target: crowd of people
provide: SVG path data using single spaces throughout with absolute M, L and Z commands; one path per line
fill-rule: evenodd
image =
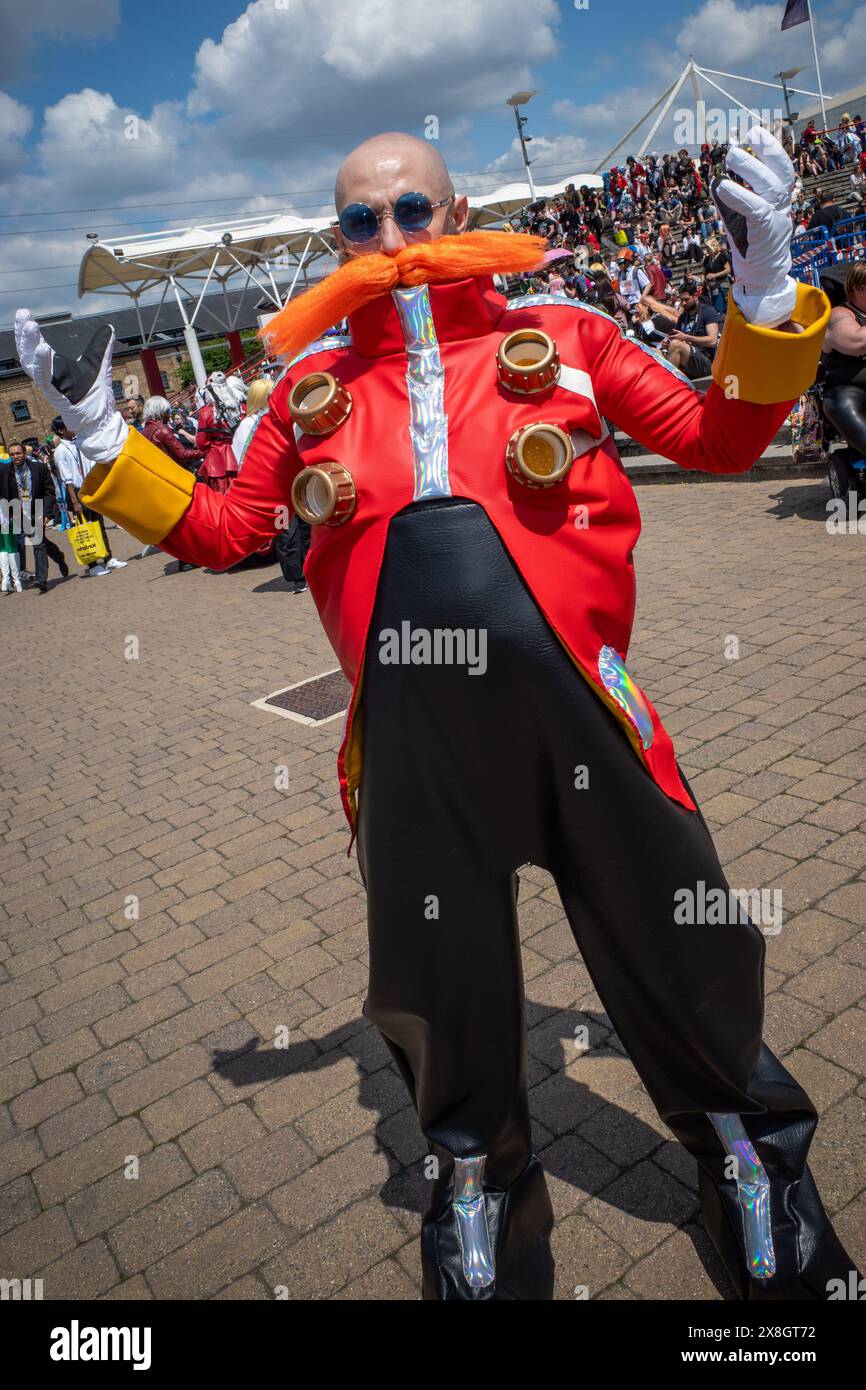
M 696 159 L 685 150 L 628 158 L 625 163 L 604 172 L 600 189 L 568 184 L 561 195 L 532 203 L 511 221 L 514 229 L 546 236 L 554 256 L 545 271 L 514 278 L 509 292 L 561 294 L 600 308 L 616 319 L 625 333 L 656 349 L 693 381 L 709 375 L 723 324 L 732 270 L 722 224 L 710 193 L 710 181 L 724 172 L 728 145 L 715 140 L 703 145 Z M 790 204 L 794 237 L 823 227 L 829 236 L 837 224 L 862 212 L 866 150 L 866 127 L 860 117 L 843 116 L 838 142 L 808 126 L 797 148 L 788 133 L 788 148 L 798 169 L 803 164 L 797 151 L 815 154 L 809 169 L 797 174 Z M 804 176 L 850 166 L 852 210 L 839 206 L 829 192 L 818 188 L 810 195 L 804 191 Z
M 70 573 L 66 557 L 51 532 L 66 532 L 83 520 L 97 526 L 105 554 L 84 566 L 84 577 L 100 577 L 126 566 L 127 562 L 113 557 L 103 518 L 83 505 L 79 493 L 89 466 L 58 415 L 41 445 L 14 441 L 5 455 L 0 447 L 0 592 L 8 594 L 32 587 L 36 593 L 48 593 L 48 563 L 53 560 L 64 580 Z M 171 404 L 165 396 L 128 396 L 118 406 L 127 423 L 214 490 L 225 493 L 242 468 L 245 451 L 265 410 L 275 381 L 263 375 L 247 387 L 240 376 L 212 372 L 190 408 Z M 278 533 L 273 548 L 292 593 L 304 593 L 303 563 L 310 540 L 309 526 L 295 517 L 288 528 Z M 32 569 L 27 562 L 28 543 L 32 552 Z M 142 558 L 156 548 L 148 546 L 142 552 Z M 179 571 L 193 567 L 179 562 Z

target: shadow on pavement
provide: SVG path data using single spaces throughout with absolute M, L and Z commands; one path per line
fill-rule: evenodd
M 825 523 L 828 516 L 827 505 L 831 496 L 827 479 L 816 479 L 806 483 L 786 486 L 771 495 L 775 506 L 767 509 L 767 514 L 776 520 L 786 520 L 795 516 L 805 519 Z
M 658 1196 L 618 1180 L 629 1167 L 664 1152 L 669 1161 L 660 1165 L 694 1193 L 694 1202 L 685 1229 L 708 1276 L 724 1300 L 735 1297 L 714 1250 L 704 1232 L 698 1214 L 694 1163 L 673 1138 L 666 1141 L 639 1117 L 602 1096 L 561 1069 L 561 1062 L 550 1069 L 561 1077 L 562 1089 L 556 1096 L 556 1110 L 574 1116 L 572 1131 L 539 1151 L 546 1173 L 639 1220 L 681 1225 L 689 1204 L 686 1197 L 680 1216 L 658 1208 Z M 252 1036 L 242 1047 L 213 1053 L 214 1069 L 238 1089 L 301 1072 L 323 1071 L 350 1055 L 357 1062 L 361 1052 L 369 1066 L 372 1046 L 383 1061 L 389 1056 L 377 1033 L 360 1017 L 313 1042 L 309 1038 L 283 1049 L 259 1049 L 260 1039 Z M 362 1069 L 357 1094 L 362 1107 L 379 1114 L 374 1132 L 378 1149 L 387 1160 L 390 1176 L 378 1193 L 385 1205 L 421 1215 L 429 1205 L 421 1157 L 427 1146 L 414 1120 L 398 1142 L 407 1152 L 403 1160 L 394 1154 L 394 1140 L 383 1139 L 382 1130 L 396 1112 L 393 1101 L 385 1114 L 381 1108 L 383 1092 L 393 1098 L 394 1085 L 383 1086 L 383 1074 L 391 1082 L 400 1076 L 393 1061 L 369 1074 Z M 557 1008 L 526 1001 L 532 1025 L 556 1018 L 555 1030 L 544 1039 L 546 1048 L 554 1038 L 573 1046 L 577 1025 L 587 1025 L 598 1038 L 591 1049 L 594 1057 L 623 1055 L 609 1043 L 613 1035 L 605 1014 Z M 627 1157 L 625 1165 L 614 1163 L 604 1152 L 573 1131 L 592 1117 L 604 1115 L 605 1133 L 615 1134 L 619 1153 Z

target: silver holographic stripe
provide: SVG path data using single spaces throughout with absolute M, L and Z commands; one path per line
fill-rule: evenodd
M 396 288 L 391 292 L 401 324 L 407 353 L 407 382 L 410 406 L 409 432 L 412 445 L 415 476 L 414 500 L 451 495 L 448 472 L 448 423 L 444 408 L 444 373 L 432 313 L 427 284 L 415 287 Z
M 482 1184 L 486 1155 L 479 1155 L 467 1159 L 455 1158 L 454 1191 L 454 1206 L 463 1260 L 464 1277 L 469 1286 L 475 1288 L 487 1287 L 495 1281 L 494 1257 L 491 1250 L 484 1194 Z
M 736 1160 L 737 1168 L 736 1178 L 738 1199 L 742 1216 L 745 1250 L 751 1276 L 756 1279 L 769 1279 L 776 1273 L 770 1206 L 770 1184 L 765 1170 L 745 1130 L 740 1116 L 736 1114 L 709 1113 L 708 1117 L 713 1125 L 728 1155 Z

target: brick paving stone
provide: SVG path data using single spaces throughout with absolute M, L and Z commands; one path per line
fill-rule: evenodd
M 117 1220 L 145 1207 L 190 1179 L 194 1173 L 176 1145 L 166 1144 L 155 1150 L 138 1155 L 137 1175 L 133 1175 L 132 1166 L 124 1163 L 68 1200 L 66 1210 L 80 1240 L 108 1230 Z
M 205 1120 L 184 1133 L 179 1140 L 180 1147 L 196 1171 L 201 1172 L 222 1162 L 240 1150 L 245 1149 L 266 1133 L 265 1128 L 246 1104 L 236 1104 Z
M 808 1038 L 808 1048 L 857 1075 L 862 1075 L 866 1069 L 866 1011 L 859 1008 L 848 1010 L 837 1017 L 829 1024 Z
M 675 1227 L 683 1224 L 698 1210 L 698 1202 L 694 1193 L 652 1163 L 644 1160 L 620 1176 L 582 1207 L 582 1213 L 634 1257 L 645 1255 L 670 1234 Z
M 74 1247 L 76 1243 L 75 1234 L 66 1213 L 58 1207 L 41 1213 L 32 1220 L 19 1225 L 0 1238 L 0 1278 L 27 1278 L 35 1274 L 48 1264 Z
M 109 1232 L 109 1241 L 122 1273 L 129 1275 L 143 1270 L 212 1227 L 219 1224 L 240 1208 L 240 1199 L 223 1174 L 216 1170 L 211 1170 L 126 1218 Z
M 169 1095 L 188 1082 L 208 1073 L 211 1067 L 211 1060 L 205 1048 L 194 1043 L 159 1061 L 141 1067 L 109 1087 L 108 1094 L 112 1104 L 120 1115 L 131 1114 Z
M 271 1193 L 270 1204 L 280 1220 L 299 1230 L 308 1230 L 317 1225 L 330 1213 L 338 1210 L 360 1197 L 365 1196 L 381 1186 L 390 1174 L 393 1162 L 380 1149 L 372 1136 L 364 1135 Z
M 33 1179 L 43 1205 L 47 1207 L 63 1200 L 84 1187 L 119 1169 L 129 1155 L 141 1155 L 153 1146 L 144 1128 L 137 1119 L 128 1118 L 80 1144 L 64 1154 L 46 1162 L 34 1174 Z
M 378 1200 L 370 1199 L 358 1203 L 303 1238 L 265 1266 L 263 1276 L 274 1289 L 285 1288 L 290 1299 L 319 1299 L 329 1297 L 352 1280 L 362 1275 L 374 1264 L 406 1243 L 406 1235 L 401 1225 Z
M 551 1242 L 555 1261 L 555 1299 L 565 1301 L 583 1300 L 587 1295 L 591 1298 L 623 1275 L 631 1264 L 630 1255 L 578 1211 L 556 1224 Z
M 267 1209 L 251 1206 L 235 1214 L 148 1269 L 146 1277 L 157 1299 L 200 1299 L 214 1294 L 227 1284 L 275 1255 L 290 1237 Z
M 38 1128 L 38 1135 L 46 1155 L 52 1157 L 80 1143 L 114 1123 L 118 1116 L 103 1094 L 94 1094 L 45 1121 Z
M 34 1038 L 34 1049 L 29 1056 L 39 1079 L 44 1080 L 75 1067 L 100 1053 L 102 1046 L 91 1029 L 83 1028 L 67 1037 L 45 1047 L 39 1047 L 38 1038 Z
M 0 1236 L 14 1227 L 39 1215 L 41 1210 L 40 1203 L 31 1179 L 26 1176 L 22 1176 L 0 1187 Z
M 250 1147 L 234 1154 L 223 1162 L 222 1169 L 240 1195 L 248 1200 L 261 1197 L 290 1178 L 316 1163 L 316 1154 L 299 1136 L 292 1126 L 287 1125 L 259 1139 Z
M 221 1102 L 214 1089 L 203 1080 L 195 1080 L 143 1109 L 140 1116 L 157 1144 L 175 1138 L 201 1121 L 221 1110 Z
M 849 963 L 834 958 L 814 962 L 786 984 L 786 991 L 828 1013 L 855 1002 L 862 997 L 866 988 L 866 972 Z
M 147 1059 L 139 1043 L 132 1039 L 86 1060 L 77 1070 L 78 1079 L 85 1091 L 96 1091 L 105 1089 L 137 1071 L 146 1064 Z
M 416 1301 L 420 1298 L 417 1281 L 411 1279 L 401 1267 L 394 1260 L 385 1260 L 331 1296 L 336 1301 Z
M 73 583 L 57 588 L 50 618 L 3 608 L 12 643 L 27 638 L 31 658 L 5 671 L 7 700 L 35 712 L 3 766 L 10 811 L 0 852 L 7 885 L 0 928 L 0 1239 L 21 1239 L 31 1269 L 47 1269 L 70 1296 L 119 1300 L 158 1297 L 272 1298 L 265 1270 L 292 1260 L 311 1291 L 325 1277 L 337 1287 L 306 1296 L 392 1301 L 419 1297 L 419 1216 L 427 1197 L 420 1165 L 428 1147 L 385 1044 L 361 1015 L 367 972 L 366 905 L 335 787 L 339 726 L 298 727 L 249 706 L 261 694 L 334 665 L 310 603 L 292 608 L 253 571 L 186 575 L 181 622 L 176 589 L 162 578 L 162 556 L 129 566 L 108 597 Z M 642 488 L 641 592 L 630 662 L 672 732 L 732 883 L 783 888 L 784 931 L 767 939 L 766 1037 L 823 1111 L 812 1153 L 819 1182 L 852 1253 L 866 1254 L 862 1113 L 866 1095 L 866 696 L 866 638 L 838 600 L 861 589 L 860 549 L 827 550 L 823 481 L 800 479 Z M 556 1297 L 572 1299 L 579 1274 L 604 1301 L 667 1297 L 706 1301 L 732 1296 L 695 1214 L 695 1166 L 657 1118 L 578 957 L 550 874 L 531 865 L 521 869 L 519 920 L 526 985 L 533 1134 L 549 1176 L 560 1266 Z M 72 658 L 122 605 L 125 631 L 139 623 L 158 662 L 86 671 Z M 82 777 L 83 707 L 100 716 L 101 744 L 95 797 Z M 118 1176 L 130 1153 L 142 1158 L 139 1181 Z M 291 768 L 291 791 L 275 791 L 275 765 Z M 741 637 L 740 660 L 723 659 L 727 633 Z M 141 547 L 117 529 L 112 544 L 129 556 Z M 589 1026 L 590 1050 L 576 1053 L 574 1028 Z M 50 793 L 31 778 L 49 756 Z M 137 918 L 124 916 L 126 894 L 138 896 Z M 728 520 L 724 547 L 716 544 L 720 513 Z M 275 662 L 273 633 L 289 631 Z
M 26 1094 L 18 1095 L 10 1107 L 12 1118 L 19 1129 L 27 1129 L 38 1125 L 44 1120 L 64 1110 L 83 1096 L 83 1090 L 72 1073 L 64 1073 L 40 1084 L 34 1085 Z
M 117 1268 L 108 1247 L 99 1239 L 86 1242 L 38 1272 L 43 1282 L 43 1298 L 48 1299 L 63 1299 L 86 1300 L 94 1299 L 105 1293 L 115 1285 L 118 1277 Z
M 633 1265 L 624 1278 L 625 1286 L 640 1298 L 650 1300 L 693 1300 L 714 1301 L 723 1296 L 730 1296 L 731 1292 L 717 1255 L 703 1232 L 692 1229 L 678 1231 L 650 1254 Z
M 357 1070 L 350 1058 L 342 1056 L 332 1061 L 327 1058 L 317 1058 L 310 1067 L 276 1081 L 259 1095 L 254 1103 L 255 1112 L 269 1129 L 273 1129 L 314 1109 L 328 1098 L 357 1085 Z

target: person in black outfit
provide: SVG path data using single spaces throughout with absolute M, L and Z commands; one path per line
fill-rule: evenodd
M 831 194 L 825 194 L 821 196 L 818 210 L 812 215 L 808 227 L 810 231 L 824 226 L 830 234 L 836 223 L 845 218 L 847 214 L 835 204 Z
M 59 547 L 45 536 L 44 523 L 53 517 L 56 501 L 51 472 L 45 463 L 32 455 L 27 455 L 24 445 L 16 442 L 10 446 L 10 464 L 4 465 L 0 485 L 4 501 L 20 503 L 22 526 L 19 543 L 19 559 L 22 572 L 25 568 L 25 537 L 30 536 L 34 559 L 35 581 L 38 593 L 47 593 L 48 564 L 49 558 L 56 563 L 64 579 L 69 575 L 68 565 Z
M 311 534 L 311 526 L 295 513 L 288 527 L 277 532 L 274 549 L 285 580 L 294 594 L 304 593 L 307 587 L 303 571 L 304 561 L 310 544 Z
M 832 310 L 825 340 L 823 361 L 825 390 L 823 406 L 826 416 L 850 446 L 866 460 L 866 263 L 858 262 L 848 274 L 845 284 L 846 301 Z

